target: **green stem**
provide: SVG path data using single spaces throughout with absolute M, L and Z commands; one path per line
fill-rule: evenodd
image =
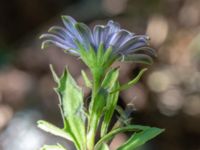
M 93 77 L 93 81 L 92 96 L 91 101 L 89 107 L 89 116 L 88 127 L 87 142 L 87 146 L 88 150 L 92 150 L 94 149 L 95 139 L 96 131 L 98 126 L 99 118 L 100 120 L 99 116 L 98 112 L 96 112 L 92 111 L 96 109 L 92 109 L 96 106 L 94 106 L 95 97 L 98 97 L 98 95 L 97 95 L 100 88 L 100 84 L 102 76 L 103 76 L 104 72 L 103 70 L 98 69 L 94 68 L 96 69 L 91 69 L 91 70 Z
M 97 115 L 95 115 L 91 118 L 90 123 L 90 127 L 89 131 L 87 135 L 87 144 L 88 150 L 93 150 L 94 149 L 95 139 L 96 132 L 98 125 L 99 117 L 98 119 Z

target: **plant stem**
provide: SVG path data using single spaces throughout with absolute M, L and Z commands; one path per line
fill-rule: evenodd
M 88 150 L 92 150 L 94 149 L 95 139 L 96 131 L 98 126 L 99 118 L 100 120 L 98 112 L 94 111 L 96 109 L 92 109 L 96 106 L 94 106 L 95 98 L 99 96 L 97 95 L 100 88 L 100 83 L 103 73 L 103 71 L 99 69 L 96 69 L 92 70 L 91 68 L 91 70 L 93 77 L 93 81 L 92 96 L 91 101 L 89 107 L 89 116 L 88 127 L 87 142 L 87 146 Z

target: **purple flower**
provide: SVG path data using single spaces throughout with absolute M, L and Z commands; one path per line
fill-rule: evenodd
M 44 39 L 42 45 L 42 49 L 50 44 L 53 44 L 76 56 L 81 56 L 80 49 L 79 45 L 81 44 L 85 51 L 90 51 L 88 50 L 92 48 L 97 54 L 100 45 L 103 45 L 103 51 L 106 52 L 110 47 L 112 50 L 111 55 L 120 60 L 126 60 L 138 62 L 147 63 L 148 64 L 152 62 L 152 58 L 155 54 L 154 50 L 149 47 L 149 40 L 148 36 L 142 35 L 137 35 L 128 31 L 124 29 L 121 29 L 119 24 L 113 21 L 108 21 L 107 25 L 96 25 L 92 31 L 88 26 L 83 23 L 78 22 L 69 16 L 63 16 L 62 19 L 64 27 L 54 26 L 49 29 L 48 33 L 43 34 L 40 38 Z

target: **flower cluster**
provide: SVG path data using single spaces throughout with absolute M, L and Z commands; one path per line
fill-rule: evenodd
M 80 47 L 81 44 L 85 52 L 89 52 L 91 48 L 97 53 L 101 44 L 104 52 L 104 53 L 109 49 L 111 49 L 111 56 L 119 60 L 131 61 L 140 62 L 148 64 L 152 64 L 152 58 L 155 54 L 154 50 L 149 47 L 149 37 L 145 35 L 137 35 L 128 31 L 124 29 L 121 29 L 119 24 L 113 21 L 108 21 L 107 25 L 95 25 L 92 31 L 88 26 L 83 23 L 78 22 L 69 16 L 62 16 L 62 20 L 65 27 L 55 26 L 51 27 L 47 33 L 43 34 L 40 38 L 44 39 L 42 45 L 42 49 L 50 44 L 53 44 L 76 56 L 81 56 Z

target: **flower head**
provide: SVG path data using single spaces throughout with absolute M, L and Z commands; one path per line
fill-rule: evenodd
M 54 26 L 49 29 L 48 33 L 42 35 L 41 38 L 44 39 L 42 45 L 42 49 L 50 44 L 53 44 L 76 56 L 80 56 L 87 65 L 93 63 L 96 61 L 95 65 L 98 65 L 97 60 L 100 64 L 104 64 L 110 62 L 107 64 L 112 64 L 116 59 L 120 60 L 140 62 L 148 64 L 152 63 L 152 58 L 155 54 L 154 50 L 149 47 L 149 40 L 148 36 L 144 35 L 137 35 L 128 31 L 124 29 L 121 29 L 119 24 L 113 21 L 108 21 L 107 25 L 97 25 L 91 30 L 88 26 L 83 23 L 78 22 L 69 16 L 63 16 L 62 19 L 64 27 Z

